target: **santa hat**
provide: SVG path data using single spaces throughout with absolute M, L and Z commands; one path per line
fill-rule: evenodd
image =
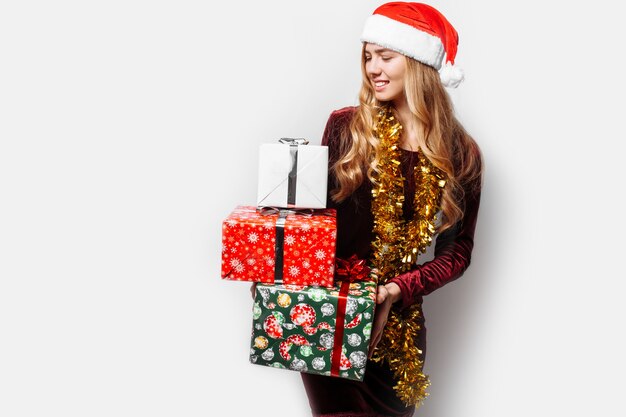
M 455 88 L 464 78 L 463 72 L 459 67 L 454 65 L 458 42 L 458 35 L 455 29 L 441 13 L 431 6 L 421 3 L 391 2 L 378 7 L 366 21 L 361 38 L 362 42 L 373 43 L 398 52 L 439 70 L 441 81 L 445 86 Z

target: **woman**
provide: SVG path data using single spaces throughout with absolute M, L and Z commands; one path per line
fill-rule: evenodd
M 331 113 L 321 143 L 329 147 L 329 206 L 338 210 L 337 257 L 346 259 L 353 255 L 368 260 L 377 271 L 379 278 L 375 319 L 371 338 L 370 357 L 363 382 L 303 373 L 302 377 L 314 416 L 409 416 L 427 395 L 428 379 L 422 372 L 426 349 L 422 297 L 460 276 L 469 265 L 480 196 L 482 169 L 480 149 L 455 118 L 450 99 L 443 85 L 456 86 L 464 77 L 454 64 L 458 39 L 456 31 L 438 11 L 425 4 L 393 2 L 381 6 L 367 20 L 362 37 L 363 44 L 362 59 L 363 80 L 358 107 L 347 107 Z M 437 232 L 434 260 L 421 264 L 416 263 L 417 255 L 426 249 Z

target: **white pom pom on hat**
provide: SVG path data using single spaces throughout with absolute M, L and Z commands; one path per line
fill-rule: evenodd
M 366 21 L 361 37 L 362 42 L 373 43 L 398 52 L 439 70 L 442 83 L 448 87 L 455 88 L 464 80 L 464 73 L 458 66 L 454 65 L 458 43 L 458 35 L 455 29 L 441 13 L 431 6 L 421 3 L 397 2 L 390 2 L 378 7 Z
M 440 78 L 444 86 L 448 87 L 455 88 L 464 80 L 464 73 L 462 69 L 456 65 L 452 65 L 450 62 L 446 62 L 440 70 L 439 69 Z

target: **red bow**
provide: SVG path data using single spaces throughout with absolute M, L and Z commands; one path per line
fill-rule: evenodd
M 371 270 L 366 264 L 365 260 L 357 258 L 357 255 L 352 255 L 349 259 L 345 260 L 340 258 L 336 258 L 336 271 L 337 279 L 341 281 L 355 282 L 356 281 L 362 281 L 370 276 Z
M 344 338 L 345 315 L 347 304 L 347 299 L 351 283 L 357 281 L 362 281 L 370 277 L 371 269 L 366 265 L 366 261 L 362 259 L 358 259 L 356 254 L 347 259 L 335 258 L 335 271 L 337 280 L 341 282 L 337 305 L 337 313 L 336 324 L 333 347 L 331 358 L 331 376 L 338 376 L 341 363 L 343 336 Z

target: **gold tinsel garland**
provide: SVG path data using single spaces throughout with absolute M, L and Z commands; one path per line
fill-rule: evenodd
M 400 168 L 400 158 L 399 139 L 402 127 L 395 118 L 390 108 L 383 108 L 378 115 L 378 120 L 374 130 L 379 140 L 379 145 L 376 182 L 372 190 L 372 211 L 374 218 L 373 267 L 377 269 L 382 284 L 404 272 L 409 271 L 416 261 L 419 253 L 423 253 L 431 243 L 435 228 L 436 215 L 439 210 L 446 179 L 445 173 L 433 165 L 419 149 L 418 162 L 415 167 L 415 177 L 416 191 L 414 199 L 415 214 L 409 222 L 403 219 L 404 181 Z M 374 361 L 386 360 L 398 381 L 394 388 L 398 397 L 407 405 L 421 403 L 429 394 L 425 391 L 430 384 L 428 377 L 422 373 L 423 362 L 420 358 L 421 350 L 414 344 L 419 330 L 420 305 L 414 305 L 402 311 L 392 308 L 381 340 L 377 346 L 373 356 Z

